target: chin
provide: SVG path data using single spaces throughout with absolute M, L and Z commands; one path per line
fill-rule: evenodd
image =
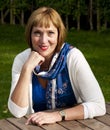
M 48 55 L 43 53 L 38 52 L 40 53 L 39 54 L 45 58 L 49 56 Z

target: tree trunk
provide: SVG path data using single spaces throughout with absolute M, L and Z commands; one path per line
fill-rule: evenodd
M 67 31 L 69 29 L 68 22 L 68 15 L 66 15 L 66 19 L 65 22 Z
M 8 8 L 5 12 L 3 18 L 4 16 L 4 20 L 5 18 L 8 14 L 9 13 L 9 9 Z
M 100 11 L 99 4 L 99 0 L 97 0 L 97 31 L 101 30 L 100 29 Z
M 4 19 L 3 10 L 1 10 L 1 24 L 4 24 Z
M 79 32 L 80 28 L 80 0 L 78 0 L 78 1 L 77 5 L 78 9 L 77 22 L 77 29 Z
M 79 32 L 80 28 L 80 16 L 78 16 L 77 19 L 77 29 Z
M 24 26 L 24 12 L 22 8 L 21 13 L 21 25 Z
M 14 0 L 10 0 L 10 24 L 15 24 L 15 17 L 14 12 L 15 14 L 14 10 L 15 12 Z
M 89 21 L 90 25 L 90 30 L 93 30 L 93 7 L 92 6 L 93 2 L 94 1 L 90 0 L 90 17 Z
M 10 0 L 10 24 L 14 23 L 13 22 L 13 15 L 12 4 L 13 0 Z
M 105 20 L 104 23 L 104 28 L 106 31 L 107 27 L 107 20 Z

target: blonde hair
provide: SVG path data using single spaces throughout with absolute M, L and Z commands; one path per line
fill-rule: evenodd
M 52 22 L 55 27 L 57 28 L 58 32 L 58 43 L 56 49 L 56 51 L 59 51 L 62 45 L 63 44 L 66 37 L 66 29 L 60 16 L 57 11 L 56 12 L 53 8 L 47 7 L 41 7 L 39 8 L 32 13 L 29 19 L 27 24 L 25 33 L 26 39 L 30 48 L 32 48 L 31 37 L 31 33 L 32 29 L 34 26 L 38 26 L 42 27 L 43 26 L 48 27 L 50 26 L 50 22 Z

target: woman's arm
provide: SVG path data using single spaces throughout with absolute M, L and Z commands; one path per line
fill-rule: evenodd
M 24 65 L 21 71 L 20 76 L 17 83 L 15 88 L 13 92 L 12 91 L 11 99 L 14 103 L 20 107 L 24 107 L 23 108 L 28 106 L 29 104 L 29 96 L 28 98 L 29 94 L 29 86 L 31 78 L 31 71 L 26 68 L 25 65 Z
M 77 49 L 75 48 L 73 49 L 72 49 L 68 56 L 68 60 L 67 60 L 69 72 L 70 78 L 73 88 L 74 92 L 75 90 L 75 95 L 77 99 L 77 100 L 81 99 L 82 104 L 84 108 L 84 119 L 88 118 L 92 118 L 96 116 L 100 116 L 105 114 L 106 111 L 105 106 L 105 102 L 104 97 L 102 93 L 101 89 L 90 67 L 82 53 Z
M 27 59 L 26 58 L 25 63 L 23 60 L 24 55 L 20 55 L 15 58 L 12 71 L 13 74 L 12 79 L 12 83 L 15 83 L 13 84 L 12 85 L 11 92 L 8 104 L 9 108 L 12 113 L 16 113 L 12 111 L 14 110 L 17 111 L 11 107 L 10 104 L 12 105 L 13 103 L 13 107 L 17 107 L 22 109 L 26 111 L 29 106 L 29 97 L 30 99 L 29 94 L 30 88 L 29 88 L 32 76 L 32 72 L 35 66 L 37 66 L 39 62 L 44 60 L 44 58 L 40 56 L 37 52 L 31 52 L 31 53 Z M 16 77 L 18 74 L 19 72 L 19 76 L 17 79 Z M 14 80 L 16 79 L 16 84 Z M 22 65 L 21 66 L 21 67 L 18 66 Z M 26 113 L 24 112 L 23 112 L 24 114 Z M 24 62 L 24 64 L 22 63 Z M 21 117 L 21 114 L 20 115 Z

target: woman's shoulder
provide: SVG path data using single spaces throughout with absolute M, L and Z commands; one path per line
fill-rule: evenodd
M 76 47 L 74 47 L 69 51 L 68 56 L 69 57 L 75 57 L 73 58 L 78 57 L 76 58 L 81 57 L 83 56 L 84 58 L 84 56 L 81 50 Z
M 32 49 L 28 48 L 26 49 L 21 52 L 17 54 L 15 58 L 21 57 L 25 57 L 29 56 L 29 55 L 31 51 L 31 50 Z
M 82 51 L 76 47 L 73 47 L 69 52 L 67 56 L 67 64 L 71 64 L 76 66 L 77 64 L 78 66 L 82 64 L 86 64 L 87 62 L 87 61 Z
M 15 56 L 14 61 L 18 61 L 25 62 L 26 60 L 29 56 L 31 52 L 31 50 L 32 49 L 28 48 L 19 53 Z

